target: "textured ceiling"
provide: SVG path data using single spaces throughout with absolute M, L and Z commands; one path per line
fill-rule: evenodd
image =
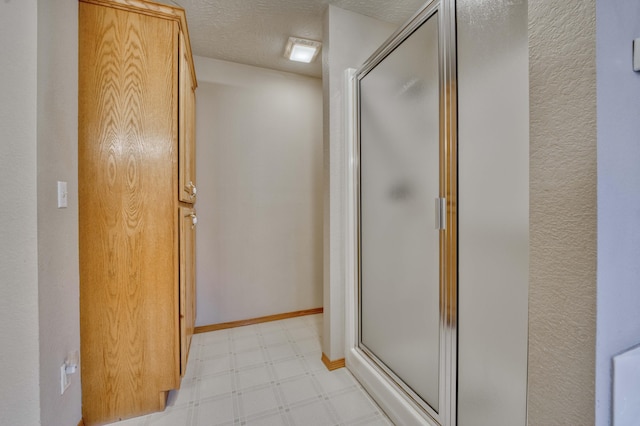
M 186 10 L 193 53 L 196 55 L 312 76 L 321 77 L 321 56 L 313 64 L 302 64 L 289 61 L 282 56 L 289 36 L 322 41 L 323 17 L 328 4 L 378 19 L 400 25 L 414 14 L 426 0 L 162 0 L 161 3 L 178 4 Z

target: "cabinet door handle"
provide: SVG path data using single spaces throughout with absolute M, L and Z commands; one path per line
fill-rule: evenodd
M 197 225 L 198 219 L 196 214 L 194 213 L 190 213 L 189 216 L 191 217 L 192 223 L 192 230 Z
M 194 185 L 192 181 L 188 181 L 190 182 L 185 186 L 185 191 L 189 193 L 189 197 L 192 199 L 196 197 L 197 189 L 195 185 Z

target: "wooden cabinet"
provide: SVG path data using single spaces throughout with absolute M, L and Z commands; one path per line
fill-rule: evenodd
M 180 112 L 181 133 L 179 153 L 179 158 L 180 164 L 179 171 L 179 193 L 180 201 L 188 203 L 194 203 L 196 198 L 197 191 L 196 187 L 195 166 L 195 92 L 196 85 L 191 72 L 191 64 L 188 50 L 183 37 L 180 44 L 180 73 L 181 77 L 180 86 L 182 92 L 185 96 L 181 96 L 180 101 L 182 106 Z
M 179 245 L 180 259 L 180 282 L 179 286 L 180 308 L 179 315 L 180 319 L 181 339 L 181 348 L 185 348 L 181 352 L 181 374 L 185 375 L 187 358 L 195 323 L 196 308 L 195 303 L 195 230 L 197 222 L 197 217 L 193 208 L 187 207 L 180 207 L 180 222 L 179 229 L 180 241 Z
M 195 320 L 195 306 L 193 197 L 181 203 L 179 180 L 186 168 L 193 174 L 194 137 L 193 128 L 195 79 L 184 12 L 179 8 L 138 0 L 79 0 L 79 208 L 81 360 L 83 418 L 87 425 L 105 423 L 164 409 L 168 391 L 179 387 L 186 363 L 190 339 Z

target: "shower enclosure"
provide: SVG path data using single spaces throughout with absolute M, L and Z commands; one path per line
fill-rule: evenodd
M 345 79 L 345 159 L 345 247 L 346 365 L 396 424 L 446 426 L 510 426 L 526 424 L 527 382 L 529 244 L 528 37 L 527 0 L 497 0 L 489 2 L 470 0 L 431 0 L 357 70 L 348 70 Z
M 393 36 L 352 76 L 354 133 L 352 183 L 355 216 L 352 220 L 355 245 L 351 248 L 356 260 L 352 273 L 357 286 L 352 298 L 355 303 L 353 344 L 374 372 L 385 377 L 386 385 L 403 395 L 405 403 L 412 405 L 423 421 L 444 426 L 455 424 L 456 344 L 456 256 L 456 144 L 455 17 L 453 1 L 437 0 L 428 3 L 410 22 Z

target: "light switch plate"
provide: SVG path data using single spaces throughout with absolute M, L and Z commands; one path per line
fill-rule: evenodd
M 65 369 L 66 369 L 66 365 L 62 364 L 60 367 L 60 394 L 63 395 L 70 385 Z
M 62 181 L 58 181 L 57 184 L 57 204 L 58 208 L 66 208 L 67 206 L 67 200 L 68 196 L 67 187 L 67 182 Z
M 633 70 L 639 73 L 640 69 L 640 38 L 636 38 L 633 42 Z
M 613 422 L 613 426 L 618 426 L 635 425 L 640 417 L 640 374 L 640 346 L 636 346 L 625 352 L 613 357 L 613 395 L 612 400 Z

